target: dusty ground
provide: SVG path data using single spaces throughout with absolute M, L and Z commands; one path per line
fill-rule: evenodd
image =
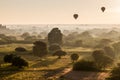
M 59 78 L 61 76 L 64 76 L 65 80 L 105 80 L 105 77 L 106 79 L 109 75 L 109 73 L 107 72 L 93 72 L 79 71 L 72 71 L 72 68 L 66 67 L 68 68 L 66 68 L 62 71 L 59 73 L 58 73 L 55 75 L 49 78 Z M 57 79 L 59 80 L 61 79 Z
M 102 72 L 89 72 L 75 71 L 69 71 L 69 72 L 65 74 L 65 76 L 67 79 L 74 80 L 105 80 L 105 78 L 106 78 L 110 75 L 108 73 Z

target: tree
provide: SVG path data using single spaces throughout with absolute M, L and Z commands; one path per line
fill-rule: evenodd
M 55 53 L 56 51 L 61 50 L 61 46 L 60 48 L 59 44 L 51 44 L 48 49 L 50 49 L 48 50 L 52 53 Z
M 22 58 L 18 56 L 14 58 L 13 58 L 12 62 L 12 66 L 15 66 L 21 68 L 27 66 L 28 66 L 28 62 Z
M 78 60 L 79 56 L 78 54 L 72 54 L 71 56 L 71 60 L 74 62 Z
M 23 52 L 28 51 L 24 48 L 22 47 L 19 47 L 15 48 L 15 51 L 18 52 Z
M 112 59 L 108 56 L 104 54 L 106 53 L 102 50 L 95 50 L 92 55 L 95 61 L 96 65 L 98 69 L 104 69 L 109 66 L 112 65 L 113 61 L 113 59 Z
M 77 47 L 83 46 L 83 41 L 82 40 L 79 40 L 75 41 L 75 42 L 74 46 Z
M 73 65 L 73 70 L 78 71 L 99 71 L 99 68 L 98 70 L 94 62 L 95 61 L 82 60 L 81 60 L 77 62 Z
M 25 38 L 31 35 L 27 32 L 24 33 L 20 36 L 24 38 Z
M 35 56 L 39 56 L 40 57 L 44 56 L 48 53 L 47 48 L 47 47 L 46 43 L 39 41 L 37 41 L 32 44 L 34 44 L 33 48 L 33 52 Z
M 61 57 L 66 55 L 67 53 L 65 51 L 60 50 L 56 51 L 53 55 L 54 56 L 58 56 L 58 59 L 61 59 Z
M 120 42 L 116 42 L 118 43 L 114 43 L 112 46 L 114 47 L 115 52 L 117 55 L 120 54 Z
M 95 47 L 96 48 L 104 48 L 106 46 L 111 45 L 109 44 L 113 42 L 113 41 L 109 39 L 103 39 L 105 38 L 101 39 Z
M 114 48 L 110 46 L 106 46 L 105 48 L 104 46 L 104 50 L 106 54 L 106 55 L 112 58 L 115 58 L 115 53 Z
M 57 28 L 53 28 L 48 34 L 48 39 L 49 45 L 56 43 L 60 45 L 62 44 L 62 35 L 61 31 Z
M 4 62 L 8 63 L 12 63 L 12 60 L 15 59 L 13 58 L 17 56 L 14 54 L 7 54 L 9 55 L 5 55 L 4 58 Z
M 37 40 L 37 37 L 35 36 L 28 36 L 24 38 L 24 40 L 29 41 L 33 41 Z
M 10 55 L 5 55 L 4 58 L 4 62 L 11 63 L 12 63 L 12 66 L 15 66 L 21 68 L 24 66 L 28 66 L 28 62 L 19 56 L 18 56 L 14 54 L 8 54 Z

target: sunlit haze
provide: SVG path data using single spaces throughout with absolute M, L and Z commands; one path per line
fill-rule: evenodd
M 3 24 L 119 24 L 120 22 L 120 0 L 0 0 L 0 23 Z M 74 12 L 75 13 L 79 14 L 79 16 L 77 20 L 76 21 L 73 17 Z M 104 13 L 101 11 L 101 7 L 103 6 L 107 8 L 106 9 Z

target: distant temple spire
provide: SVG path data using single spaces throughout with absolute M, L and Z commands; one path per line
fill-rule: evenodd
M 1 24 L 0 25 L 0 29 L 6 29 L 6 26 L 5 26 Z

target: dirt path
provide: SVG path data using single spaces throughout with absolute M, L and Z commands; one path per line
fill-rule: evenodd
M 60 76 L 64 76 L 66 80 L 105 80 L 105 77 L 106 79 L 109 75 L 109 73 L 105 72 L 92 72 L 78 71 L 72 71 L 72 69 L 70 68 L 65 68 L 64 70 L 57 74 L 49 78 L 59 78 Z

